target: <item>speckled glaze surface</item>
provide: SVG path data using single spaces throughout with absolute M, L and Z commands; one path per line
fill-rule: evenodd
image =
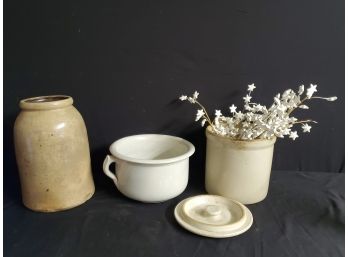
M 239 141 L 214 134 L 209 126 L 206 130 L 207 143 L 206 156 L 205 186 L 206 190 L 209 194 L 219 195 L 236 200 L 244 204 L 253 204 L 261 201 L 267 196 L 271 171 L 274 146 L 276 138 L 268 140 L 264 139 L 249 141 Z
M 20 101 L 20 108 L 22 109 L 15 122 L 14 129 L 14 139 L 17 163 L 20 177 L 22 195 L 22 199 L 25 206 L 35 211 L 50 212 L 68 209 L 80 205 L 89 199 L 93 194 L 95 189 L 92 174 L 88 139 L 86 127 L 82 117 L 78 111 L 73 107 L 73 99 L 68 96 L 54 95 L 56 96 L 44 96 L 25 99 Z

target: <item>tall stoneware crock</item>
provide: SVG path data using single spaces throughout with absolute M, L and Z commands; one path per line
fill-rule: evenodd
M 207 141 L 206 160 L 205 186 L 208 193 L 227 197 L 238 201 L 244 204 L 252 204 L 262 201 L 267 195 L 271 171 L 274 146 L 276 138 L 269 139 L 258 139 L 250 141 L 240 141 L 218 135 L 213 132 L 211 127 L 207 127 L 206 132 Z
M 20 105 L 21 111 L 15 122 L 14 129 L 14 137 L 16 157 L 20 178 L 22 194 L 22 199 L 25 206 L 35 211 L 50 212 L 58 211 L 68 209 L 80 205 L 89 199 L 93 194 L 95 189 L 91 171 L 91 165 L 88 138 L 85 124 L 81 115 L 73 106 L 73 100 L 71 97 L 62 95 L 54 95 L 52 96 L 44 96 L 25 99 L 20 101 Z

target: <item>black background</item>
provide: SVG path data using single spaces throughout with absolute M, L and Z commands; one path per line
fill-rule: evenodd
M 112 142 L 124 136 L 142 133 L 163 133 L 184 137 L 196 145 L 196 154 L 190 159 L 195 171 L 190 174 L 190 184 L 203 186 L 205 141 L 204 130 L 194 121 L 196 109 L 190 105 L 176 100 L 182 94 L 191 94 L 195 89 L 200 92 L 200 99 L 212 115 L 215 109 L 222 109 L 226 114 L 232 102 L 240 107 L 248 84 L 254 82 L 257 87 L 254 93 L 254 100 L 270 105 L 275 94 L 289 88 L 296 88 L 301 84 L 317 83 L 319 95 L 327 96 L 336 95 L 339 100 L 333 103 L 313 100 L 309 110 L 297 112 L 299 117 L 311 118 L 318 121 L 309 135 L 300 133 L 300 138 L 293 142 L 289 139 L 277 140 L 273 165 L 273 170 L 284 170 L 344 172 L 344 1 L 309 0 L 283 1 L 276 0 L 258 1 L 147 1 L 43 1 L 5 0 L 4 5 L 4 182 L 5 198 L 19 199 L 19 184 L 13 147 L 13 126 L 15 118 L 19 111 L 18 104 L 20 99 L 38 95 L 67 94 L 74 98 L 74 104 L 84 117 L 89 135 L 94 175 L 97 187 L 114 186 L 102 173 L 102 162 Z

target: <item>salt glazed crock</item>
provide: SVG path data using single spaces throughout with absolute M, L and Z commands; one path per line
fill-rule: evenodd
M 83 118 L 73 105 L 73 100 L 70 96 L 60 95 L 53 95 L 51 96 L 43 96 L 25 99 L 20 101 L 20 106 L 21 110 L 15 122 L 14 129 L 14 138 L 16 157 L 20 178 L 22 194 L 22 199 L 25 206 L 35 211 L 50 212 L 58 211 L 68 209 L 80 205 L 89 199 L 93 194 L 95 190 L 91 169 L 91 164 L 88 137 L 87 132 Z
M 213 133 L 212 129 L 209 125 L 206 130 L 207 144 L 206 155 L 205 187 L 208 194 L 219 195 L 233 199 L 245 204 L 252 204 L 262 201 L 267 196 L 271 172 L 274 147 L 276 141 L 276 137 L 269 139 L 259 139 L 247 141 L 236 140 Z

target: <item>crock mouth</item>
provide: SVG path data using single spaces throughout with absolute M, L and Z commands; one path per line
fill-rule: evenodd
M 213 138 L 213 137 L 226 142 L 228 141 L 240 146 L 245 145 L 251 146 L 254 145 L 255 147 L 256 148 L 268 145 L 273 145 L 276 141 L 277 137 L 275 136 L 270 139 L 258 139 L 248 140 L 232 139 L 234 138 L 224 136 L 214 133 L 212 127 L 210 126 L 209 125 L 206 129 L 206 136 L 209 137 Z
M 110 147 L 110 151 L 113 156 L 121 160 L 124 160 L 130 162 L 142 164 L 167 164 L 183 160 L 189 158 L 195 151 L 194 145 L 182 138 L 168 135 L 158 134 L 141 134 L 139 135 L 135 135 L 122 138 L 114 142 Z
M 30 110 L 37 110 L 54 109 L 66 107 L 73 104 L 73 100 L 72 97 L 65 95 L 50 95 L 46 96 L 41 96 L 28 98 L 21 100 L 19 104 L 21 109 Z

